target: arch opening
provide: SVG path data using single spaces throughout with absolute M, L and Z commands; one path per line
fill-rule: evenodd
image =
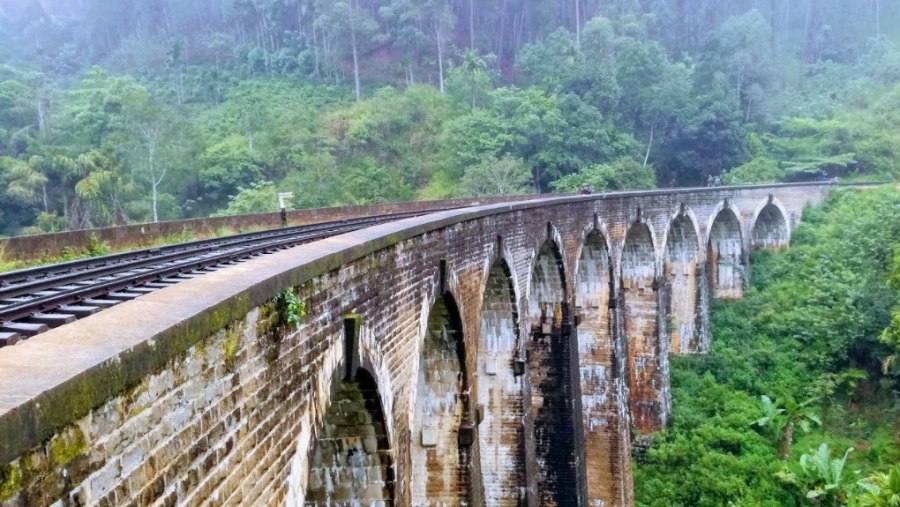
M 467 421 L 467 401 L 468 393 L 465 378 L 465 355 L 461 319 L 455 300 L 449 293 L 438 297 L 429 312 L 426 331 L 420 352 L 414 427 L 411 445 L 413 478 L 412 491 L 414 505 L 458 505 L 468 502 L 468 477 L 469 447 L 460 431 L 463 426 L 472 427 Z
M 558 245 L 547 239 L 538 252 L 531 276 L 531 291 L 529 299 L 529 321 L 531 325 L 531 337 L 528 343 L 529 378 L 531 385 L 531 408 L 534 415 L 534 445 L 539 468 L 537 476 L 538 502 L 543 505 L 577 505 L 577 486 L 575 474 L 575 428 L 572 398 L 573 389 L 571 363 L 572 353 L 570 341 L 569 310 L 566 297 L 564 266 Z
M 511 272 L 506 262 L 501 259 L 493 264 L 489 271 L 482 302 L 478 351 L 477 402 L 484 418 L 479 425 L 479 447 L 481 470 L 485 492 L 485 505 L 517 507 L 524 501 L 524 492 L 526 487 L 523 412 L 523 378 L 516 370 L 516 361 L 522 360 L 518 357 L 519 343 L 518 314 Z
M 699 351 L 698 312 L 698 302 L 700 298 L 698 278 L 698 257 L 699 243 L 694 225 L 690 217 L 681 213 L 673 220 L 667 235 L 663 269 L 667 288 L 665 298 L 666 322 L 668 337 L 670 341 L 670 352 L 676 354 L 687 354 Z
M 724 208 L 717 215 L 710 229 L 709 239 L 707 247 L 707 275 L 713 291 L 713 296 L 720 299 L 740 299 L 743 295 L 743 291 L 745 274 L 743 260 L 743 245 L 740 224 L 736 215 L 730 208 Z
M 770 202 L 760 211 L 753 228 L 751 236 L 751 247 L 753 250 L 760 249 L 775 249 L 789 245 L 789 232 L 786 218 L 779 207 Z
M 662 369 L 662 352 L 659 336 L 659 286 L 655 272 L 655 253 L 651 231 L 646 224 L 638 222 L 631 226 L 627 234 L 622 259 L 622 297 L 624 305 L 623 317 L 627 348 L 626 374 L 629 387 L 629 405 L 634 428 L 641 433 L 650 433 L 663 428 L 665 415 L 662 389 L 665 384 Z
M 360 505 L 394 505 L 394 471 L 384 416 L 375 379 L 364 369 L 360 368 L 353 379 L 341 381 L 336 387 L 319 433 L 309 470 L 304 506 L 333 506 L 348 507 Z
M 584 440 L 588 504 L 624 505 L 630 480 L 630 455 L 627 426 L 624 422 L 624 381 L 619 371 L 620 361 L 615 347 L 611 300 L 612 272 L 609 252 L 602 235 L 596 230 L 587 236 L 581 252 L 575 278 L 575 303 L 579 318 L 577 330 L 582 407 L 582 423 Z

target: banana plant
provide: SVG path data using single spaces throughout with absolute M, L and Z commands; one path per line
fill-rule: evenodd
M 776 473 L 776 477 L 784 482 L 796 486 L 812 504 L 818 507 L 842 507 L 847 505 L 848 495 L 854 484 L 851 475 L 846 473 L 847 458 L 853 448 L 847 449 L 842 458 L 831 458 L 832 451 L 826 443 L 822 443 L 816 451 L 808 454 L 803 454 L 797 462 L 786 463 L 780 471 Z
M 788 460 L 791 456 L 795 427 L 799 427 L 805 433 L 809 432 L 812 424 L 821 425 L 822 421 L 810 407 L 817 400 L 813 398 L 799 403 L 789 394 L 773 401 L 769 396 L 762 395 L 763 416 L 751 424 L 761 427 L 772 427 L 775 434 L 780 442 L 780 455 L 783 460 Z
M 872 476 L 859 482 L 858 485 L 862 492 L 849 504 L 853 507 L 900 507 L 900 465 L 895 465 L 886 473 L 879 473 Z

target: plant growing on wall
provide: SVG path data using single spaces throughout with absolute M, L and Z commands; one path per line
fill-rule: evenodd
M 292 289 L 287 289 L 278 295 L 277 302 L 279 315 L 283 324 L 294 327 L 299 326 L 306 314 L 306 306 L 305 301 L 301 300 Z

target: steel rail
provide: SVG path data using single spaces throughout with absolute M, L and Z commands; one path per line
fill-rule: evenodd
M 148 249 L 23 270 L 0 277 L 0 299 L 0 348 L 111 306 L 165 286 L 177 283 L 184 277 L 205 270 L 218 269 L 253 257 L 381 223 L 438 211 L 431 210 L 424 212 L 410 212 L 379 215 L 244 234 Z
M 338 223 L 358 223 L 363 224 L 383 221 L 391 217 L 398 219 L 414 215 L 410 213 L 396 213 L 392 214 L 366 216 L 340 221 L 334 221 L 288 227 L 279 229 L 251 232 L 179 243 L 75 260 L 0 273 L 0 291 L 14 285 L 22 284 L 36 279 L 65 274 L 80 270 L 154 256 L 186 250 L 196 250 L 204 246 L 214 247 L 233 244 L 242 241 L 254 241 L 267 237 L 284 236 L 297 233 L 328 228 Z M 0 300 L 5 294 L 0 292 Z

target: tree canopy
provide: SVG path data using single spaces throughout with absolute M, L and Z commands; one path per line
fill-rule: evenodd
M 519 0 L 480 3 L 473 0 L 202 0 L 49 1 L 17 0 L 0 9 L 0 201 L 0 235 L 210 215 L 228 210 L 259 211 L 272 206 L 247 195 L 262 187 L 294 192 L 294 207 L 460 196 L 475 193 L 568 191 L 586 184 L 601 190 L 704 184 L 712 175 L 726 182 L 790 181 L 826 177 L 886 179 L 900 174 L 898 98 L 900 94 L 900 0 L 865 2 L 813 1 L 777 2 L 706 0 L 677 1 Z

